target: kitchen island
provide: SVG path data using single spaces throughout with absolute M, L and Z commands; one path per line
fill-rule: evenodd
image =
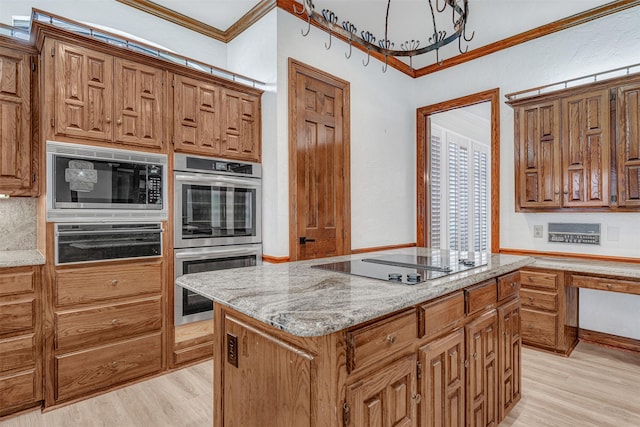
M 439 425 L 445 417 L 450 425 L 496 425 L 520 398 L 519 276 L 516 270 L 534 261 L 528 257 L 490 254 L 486 265 L 414 285 L 401 284 L 312 268 L 325 262 L 363 259 L 365 254 L 333 258 L 192 274 L 179 277 L 176 283 L 213 300 L 215 332 L 214 365 L 214 426 L 296 426 Z M 393 254 L 432 255 L 428 248 L 412 248 L 369 254 L 365 257 Z

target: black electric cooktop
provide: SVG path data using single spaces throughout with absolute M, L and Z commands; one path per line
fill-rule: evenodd
M 445 250 L 435 251 L 428 255 L 392 254 L 355 260 L 336 262 L 311 266 L 315 268 L 328 270 L 391 282 L 412 285 L 453 274 L 458 273 L 482 266 L 487 265 L 490 254 L 485 252 L 462 252 Z

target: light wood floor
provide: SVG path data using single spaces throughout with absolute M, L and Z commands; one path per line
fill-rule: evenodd
M 525 348 L 522 355 L 523 371 L 523 398 L 499 427 L 640 427 L 640 355 L 588 344 L 580 343 L 569 359 Z M 207 427 L 212 425 L 212 363 L 206 362 L 72 405 L 42 414 L 37 410 L 0 422 L 0 427 L 162 427 Z

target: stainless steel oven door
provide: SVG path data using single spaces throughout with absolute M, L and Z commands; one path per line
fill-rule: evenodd
M 175 177 L 174 199 L 175 237 L 174 247 L 179 248 L 256 243 L 261 243 L 261 180 L 256 178 L 233 177 L 212 174 L 176 172 Z
M 174 254 L 174 264 L 175 278 L 185 274 L 253 266 L 262 264 L 262 246 L 258 244 L 246 245 L 181 249 L 175 249 Z M 210 300 L 182 287 L 175 285 L 174 312 L 174 324 L 179 325 L 195 321 L 211 319 L 213 317 L 212 304 Z

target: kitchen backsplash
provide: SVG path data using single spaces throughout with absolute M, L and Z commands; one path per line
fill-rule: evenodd
M 17 197 L 13 197 L 8 199 L 0 199 L 0 251 L 13 250 L 29 250 L 37 248 L 37 198 Z

